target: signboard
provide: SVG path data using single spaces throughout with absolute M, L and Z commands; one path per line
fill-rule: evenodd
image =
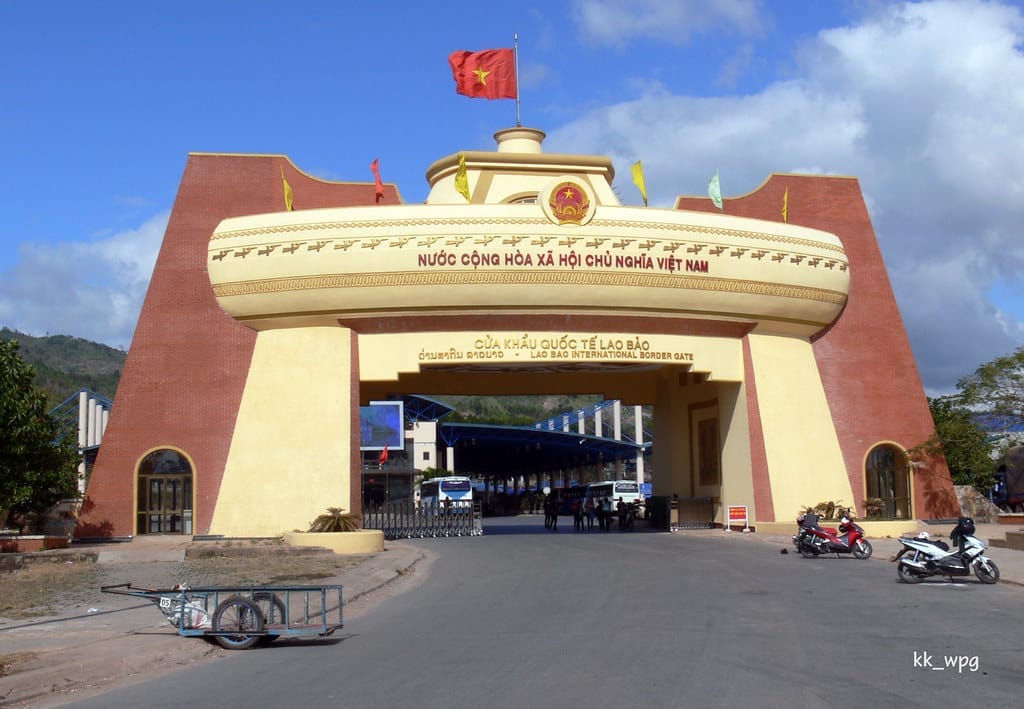
M 727 529 L 731 529 L 731 527 L 736 526 L 742 523 L 745 532 L 749 530 L 748 517 L 748 507 L 744 505 L 735 506 L 731 505 L 727 509 Z
M 393 450 L 402 450 L 404 446 L 404 405 L 402 401 L 372 401 L 369 406 L 360 406 L 360 430 L 361 440 L 360 449 L 366 451 L 382 451 L 386 448 Z

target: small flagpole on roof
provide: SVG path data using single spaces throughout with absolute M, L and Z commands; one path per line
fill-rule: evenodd
M 521 127 L 520 106 L 519 71 L 518 50 L 518 34 L 514 33 L 514 47 L 515 69 L 516 91 L 516 127 Z

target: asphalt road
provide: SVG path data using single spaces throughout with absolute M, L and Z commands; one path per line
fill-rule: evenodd
M 893 565 L 876 559 L 826 558 L 811 560 L 735 533 L 575 533 L 567 517 L 556 534 L 545 531 L 539 517 L 488 521 L 483 537 L 417 541 L 438 554 L 423 582 L 349 622 L 336 640 L 307 643 L 280 641 L 265 648 L 244 651 L 73 705 L 83 707 L 292 707 L 296 706 L 401 707 L 729 707 L 942 706 L 958 701 L 974 706 L 1016 706 L 1024 677 L 1024 641 L 1020 633 L 1024 589 L 1008 584 L 985 586 L 972 579 L 912 586 L 898 583 Z

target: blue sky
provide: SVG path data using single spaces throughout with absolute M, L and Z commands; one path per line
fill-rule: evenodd
M 515 124 L 515 101 L 472 100 L 456 94 L 446 58 L 453 51 L 508 47 L 519 33 L 522 123 L 546 131 L 545 151 L 610 155 L 617 169 L 616 189 L 625 204 L 640 203 L 629 176 L 630 163 L 643 158 L 651 206 L 670 207 L 679 194 L 703 194 L 708 179 L 718 169 L 725 197 L 748 193 L 774 171 L 855 175 L 861 182 L 925 386 L 930 394 L 946 393 L 982 363 L 1024 345 L 1024 242 L 1020 237 L 1024 204 L 1024 13 L 1021 2 L 959 2 L 618 0 L 498 3 L 432 2 L 159 2 L 0 2 L 0 149 L 4 158 L 0 179 L 4 218 L 0 224 L 0 324 L 31 334 L 69 334 L 128 348 L 188 152 L 285 153 L 304 171 L 329 180 L 372 181 L 368 164 L 379 157 L 383 180 L 396 184 L 405 202 L 421 202 L 428 192 L 424 172 L 435 159 L 462 150 L 491 150 L 493 132 Z

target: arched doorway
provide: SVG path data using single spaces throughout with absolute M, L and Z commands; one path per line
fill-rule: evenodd
M 910 463 L 905 451 L 897 445 L 886 443 L 877 445 L 869 452 L 865 464 L 866 505 L 868 516 L 878 516 L 885 519 L 911 519 Z M 875 505 L 867 504 L 875 501 Z
M 191 463 L 185 455 L 175 449 L 159 448 L 145 455 L 139 463 L 137 478 L 137 534 L 192 534 L 193 524 L 193 472 Z

